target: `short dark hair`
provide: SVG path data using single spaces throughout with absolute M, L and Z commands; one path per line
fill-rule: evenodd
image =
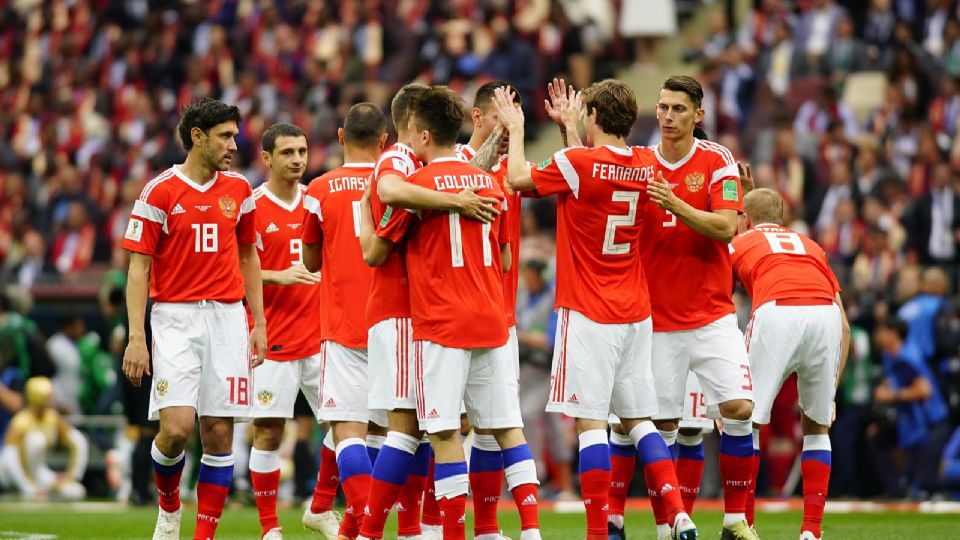
M 635 93 L 627 84 L 613 79 L 607 79 L 591 85 L 583 91 L 583 102 L 588 115 L 596 108 L 596 124 L 607 134 L 625 138 L 629 135 L 637 119 L 639 112 Z
M 283 122 L 272 124 L 262 135 L 261 140 L 261 144 L 263 151 L 272 154 L 275 149 L 277 139 L 281 137 L 302 137 L 306 138 L 305 134 L 301 128 L 291 123 Z
M 448 87 L 438 85 L 431 87 L 421 95 L 414 104 L 412 112 L 418 129 L 429 131 L 438 146 L 451 146 L 455 144 L 465 115 L 461 98 Z
M 490 108 L 492 99 L 497 88 L 501 87 L 505 87 L 514 92 L 514 103 L 522 106 L 522 98 L 518 90 L 505 81 L 498 80 L 484 84 L 478 88 L 474 100 L 473 107 L 485 112 Z
M 669 77 L 663 84 L 662 89 L 686 94 L 696 109 L 700 109 L 704 95 L 703 89 L 700 83 L 694 78 L 689 76 L 680 75 Z
M 366 102 L 353 105 L 348 111 L 345 118 L 343 127 L 344 133 L 344 143 L 365 147 L 376 145 L 386 130 L 386 119 L 384 113 L 376 104 Z
M 411 113 L 411 106 L 429 87 L 425 85 L 416 83 L 410 83 L 401 88 L 391 101 L 390 110 L 395 129 L 398 131 L 406 129 Z
M 898 335 L 901 340 L 905 340 L 909 330 L 907 323 L 895 316 L 890 316 L 879 321 L 879 327 L 882 328 L 892 330 Z
M 190 131 L 194 128 L 198 128 L 207 135 L 211 128 L 225 122 L 232 121 L 238 124 L 242 121 L 239 108 L 209 97 L 202 97 L 184 108 L 178 128 L 178 132 L 184 149 L 189 152 L 194 147 Z

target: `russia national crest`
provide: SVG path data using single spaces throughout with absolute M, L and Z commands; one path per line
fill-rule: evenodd
M 703 188 L 705 181 L 705 177 L 703 173 L 691 173 L 686 176 L 685 180 L 685 184 L 688 191 L 692 192 L 696 192 Z

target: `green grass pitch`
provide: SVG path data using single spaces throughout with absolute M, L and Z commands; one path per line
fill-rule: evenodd
M 4 505 L 0 510 L 0 540 L 87 539 L 150 538 L 157 511 L 153 508 L 87 507 L 74 508 L 64 505 L 51 505 L 47 508 Z M 854 513 L 850 514 L 826 514 L 823 538 L 831 540 L 867 540 L 960 539 L 960 515 L 901 513 Z M 254 507 L 227 508 L 219 527 L 217 538 L 225 540 L 259 538 L 259 524 Z M 541 519 L 544 540 L 576 540 L 584 538 L 584 514 L 543 512 Z M 764 540 L 783 540 L 798 539 L 801 516 L 798 512 L 758 513 L 757 527 Z M 650 512 L 627 512 L 627 538 L 639 540 L 656 538 Z M 319 535 L 304 530 L 299 522 L 301 512 L 296 509 L 280 510 L 280 521 L 287 539 L 320 539 Z M 701 539 L 719 539 L 721 516 L 719 512 L 706 511 L 695 513 Z M 519 520 L 512 512 L 501 511 L 501 524 L 504 534 L 515 540 L 519 538 Z M 187 505 L 180 538 L 190 538 L 193 530 L 196 507 Z M 385 538 L 395 538 L 392 519 Z M 472 521 L 468 516 L 467 531 L 471 531 Z

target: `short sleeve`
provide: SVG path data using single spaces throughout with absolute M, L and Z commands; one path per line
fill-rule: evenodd
M 403 238 L 408 230 L 414 219 L 415 214 L 405 210 L 387 206 L 383 215 L 376 225 L 376 232 L 377 236 L 395 243 L 399 243 Z
M 919 370 L 908 361 L 901 361 L 894 362 L 892 368 L 894 372 L 894 377 L 901 388 L 911 385 L 916 377 L 920 376 Z
M 417 167 L 409 157 L 397 151 L 389 151 L 382 156 L 377 163 L 373 175 L 376 180 L 390 174 L 396 175 L 405 179 L 415 171 Z
M 743 212 L 743 204 L 740 183 L 739 171 L 735 162 L 728 163 L 723 157 L 717 156 L 710 180 L 710 208 L 714 211 L 724 209 L 736 210 L 739 214 Z
M 572 193 L 576 198 L 579 193 L 579 175 L 571 160 L 570 149 L 564 149 L 556 153 L 549 159 L 542 162 L 530 170 L 535 189 L 540 196 L 546 196 L 555 194 Z
M 121 245 L 125 249 L 131 251 L 148 255 L 152 255 L 156 252 L 160 236 L 166 229 L 167 211 L 166 213 L 167 197 L 164 190 L 145 188 L 139 199 L 135 201 Z
M 238 220 L 236 233 L 238 243 L 243 244 L 257 244 L 256 221 L 255 222 L 256 206 L 252 190 L 248 184 L 244 184 L 246 189 L 246 194 L 240 209 L 240 214 Z
M 318 198 L 308 192 L 304 197 L 304 207 L 306 211 L 304 219 L 303 228 L 301 237 L 303 244 L 308 245 L 316 244 L 321 242 L 323 238 L 322 223 L 323 219 L 320 202 Z
M 508 195 L 505 191 L 500 222 L 499 241 L 501 245 L 511 244 L 519 239 L 514 238 L 515 226 L 515 220 L 520 218 L 518 217 L 519 208 L 515 208 L 514 205 L 519 205 L 519 197 L 512 195 Z

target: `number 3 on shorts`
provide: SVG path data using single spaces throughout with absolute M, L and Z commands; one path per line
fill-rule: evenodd
M 740 367 L 743 371 L 744 378 L 747 382 L 742 387 L 743 390 L 751 391 L 753 390 L 752 381 L 752 377 L 750 367 L 748 364 L 741 364 Z

